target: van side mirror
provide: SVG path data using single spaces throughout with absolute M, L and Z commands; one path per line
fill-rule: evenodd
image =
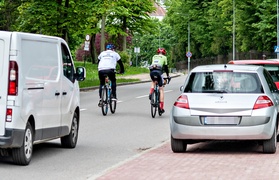
M 75 77 L 77 81 L 84 81 L 86 77 L 86 69 L 83 67 L 76 67 L 76 72 Z

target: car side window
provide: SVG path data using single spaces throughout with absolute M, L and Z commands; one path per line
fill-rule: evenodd
M 269 72 L 268 72 L 265 68 L 263 73 L 267 82 L 269 88 L 271 92 L 276 92 L 277 90 L 277 88 Z
M 184 92 L 192 92 L 193 91 L 192 87 L 193 89 L 193 83 L 194 85 L 193 80 L 194 82 L 195 78 L 196 73 L 192 73 L 191 75 L 190 73 L 190 78 L 188 83 L 187 84 L 186 89 L 185 87 Z
M 68 78 L 71 82 L 74 82 L 74 68 L 71 58 L 70 54 L 67 47 L 66 48 L 65 44 L 61 44 L 62 57 L 63 63 L 63 72 L 64 76 Z

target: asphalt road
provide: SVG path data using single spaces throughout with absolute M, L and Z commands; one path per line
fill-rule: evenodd
M 69 179 L 78 180 L 122 180 L 131 179 L 135 180 L 158 179 L 174 179 L 178 180 L 191 179 L 197 180 L 204 179 L 229 179 L 237 180 L 241 179 L 277 180 L 279 176 L 279 150 L 274 154 L 262 154 L 262 146 L 254 142 L 236 142 L 232 141 L 218 142 L 204 142 L 188 145 L 187 152 L 183 153 L 173 153 L 170 148 L 169 137 L 170 135 L 168 118 L 171 106 L 179 94 L 179 88 L 184 82 L 185 76 L 173 78 L 170 85 L 165 88 L 166 102 L 165 108 L 166 113 L 153 119 L 150 114 L 150 108 L 147 95 L 149 87 L 149 83 L 136 84 L 118 87 L 118 98 L 119 102 L 117 107 L 116 114 L 110 114 L 103 116 L 99 107 L 97 107 L 98 97 L 97 90 L 81 92 L 81 120 L 78 144 L 75 149 L 62 149 L 59 140 L 57 140 L 35 146 L 33 158 L 29 166 L 17 166 L 13 164 L 9 158 L 0 158 L 0 169 L 1 179 L 10 180 L 26 179 L 31 180 L 59 180 Z
M 108 116 L 103 116 L 100 109 L 97 105 L 99 99 L 97 90 L 81 92 L 81 118 L 78 142 L 76 149 L 65 149 L 61 148 L 60 141 L 56 140 L 38 145 L 35 145 L 33 157 L 31 163 L 27 166 L 17 166 L 12 163 L 10 158 L 0 158 L 0 173 L 2 178 L 10 180 L 21 179 L 38 179 L 42 180 L 47 179 L 58 180 L 69 179 L 88 179 L 100 174 L 126 160 L 139 155 L 147 150 L 155 147 L 169 140 L 169 112 L 172 105 L 179 93 L 179 87 L 183 84 L 185 77 L 181 77 L 173 78 L 170 84 L 166 86 L 165 91 L 166 98 L 165 101 L 165 107 L 166 113 L 159 117 L 152 118 L 150 112 L 150 106 L 148 98 L 150 83 L 144 83 L 121 86 L 118 87 L 118 102 L 115 114 L 108 113 Z

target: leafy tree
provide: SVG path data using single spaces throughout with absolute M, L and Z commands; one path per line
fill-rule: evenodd
M 190 23 L 190 31 L 191 49 L 194 58 L 213 56 L 220 54 L 226 56 L 232 51 L 233 39 L 233 18 L 235 21 L 235 35 L 236 48 L 238 52 L 241 52 L 253 50 L 272 52 L 273 48 L 276 43 L 276 2 L 271 0 L 249 0 L 245 1 L 235 0 L 186 0 L 166 0 L 167 10 L 167 15 L 166 19 L 172 28 L 176 37 L 179 37 L 176 42 L 174 51 L 178 58 L 182 60 L 182 54 L 184 54 L 187 44 L 188 39 L 186 35 L 187 29 L 187 24 Z M 235 12 L 233 5 L 233 1 L 235 4 Z M 233 16 L 235 13 L 235 20 Z
M 3 30 L 7 31 L 11 31 L 15 28 L 12 27 L 15 26 L 15 21 L 18 16 L 17 6 L 18 8 L 19 4 L 20 6 L 21 0 L 12 0 L 14 1 L 8 0 L 1 0 L 0 3 L 0 15 L 1 13 L 0 20 L 0 29 Z
M 176 39 L 173 35 L 173 31 L 170 26 L 163 21 L 161 23 L 158 19 L 154 18 L 155 19 L 152 19 L 157 26 L 155 31 L 149 33 L 147 32 L 143 37 L 140 33 L 135 33 L 133 37 L 133 45 L 131 51 L 133 64 L 135 67 L 135 65 L 139 66 L 142 62 L 147 61 L 150 65 L 153 55 L 157 53 L 156 52 L 159 47 L 162 47 L 166 49 L 169 66 L 170 67 L 174 67 L 173 54 L 172 47 L 173 41 L 174 43 Z M 140 49 L 140 53 L 138 54 L 134 53 L 134 49 L 135 47 L 139 47 Z
M 277 26 L 276 21 L 277 23 L 276 1 L 268 0 L 258 0 L 254 1 L 250 1 L 252 2 L 250 4 L 254 6 L 256 10 L 253 14 L 255 17 L 255 21 L 253 21 L 252 25 L 251 25 L 253 29 L 255 29 L 255 31 L 253 31 L 252 37 L 250 43 L 250 45 L 254 45 L 255 49 L 257 50 L 266 51 L 270 52 L 273 51 L 273 47 L 277 44 L 277 39 L 276 30 Z M 255 41 L 256 43 L 256 48 L 255 46 Z
M 31 0 L 29 1 L 25 1 L 20 5 L 18 9 L 20 14 L 17 23 L 17 30 L 22 31 L 58 36 L 64 38 L 69 44 L 71 49 L 76 49 L 84 42 L 86 33 L 92 36 L 90 45 L 94 45 L 95 35 L 99 30 L 98 23 L 101 16 L 99 12 L 100 8 L 101 1 L 97 0 L 93 2 L 92 1 L 82 0 L 75 1 L 71 0 L 62 0 L 50 1 L 46 0 L 38 1 Z M 96 57 L 96 53 L 95 48 L 90 48 L 94 57 Z
M 153 5 L 154 1 L 152 0 L 136 0 L 132 1 L 128 0 L 120 0 L 116 1 L 115 6 L 111 6 L 110 13 L 107 14 L 106 28 L 108 33 L 110 34 L 112 39 L 116 39 L 117 36 L 120 35 L 123 37 L 122 43 L 123 51 L 126 51 L 126 37 L 130 35 L 129 34 L 133 35 L 135 33 L 152 32 L 154 29 L 155 25 L 148 14 L 149 13 L 153 12 L 155 9 Z

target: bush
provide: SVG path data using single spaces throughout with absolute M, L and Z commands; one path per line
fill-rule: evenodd
M 118 52 L 121 58 L 122 62 L 129 65 L 130 56 L 127 52 L 123 51 L 119 51 L 121 52 Z
M 76 67 L 78 66 L 82 66 L 86 68 L 86 77 L 85 81 L 79 82 L 80 87 L 82 88 L 87 87 L 98 86 L 99 84 L 98 71 L 97 64 L 93 64 L 88 62 L 75 61 L 74 63 Z M 135 67 L 131 67 L 126 65 L 126 62 L 125 65 L 125 74 L 123 75 L 117 75 L 117 83 L 126 82 L 132 82 L 139 81 L 139 79 L 126 79 L 123 77 L 130 75 L 140 74 L 145 73 L 149 73 L 149 70 L 145 68 Z

